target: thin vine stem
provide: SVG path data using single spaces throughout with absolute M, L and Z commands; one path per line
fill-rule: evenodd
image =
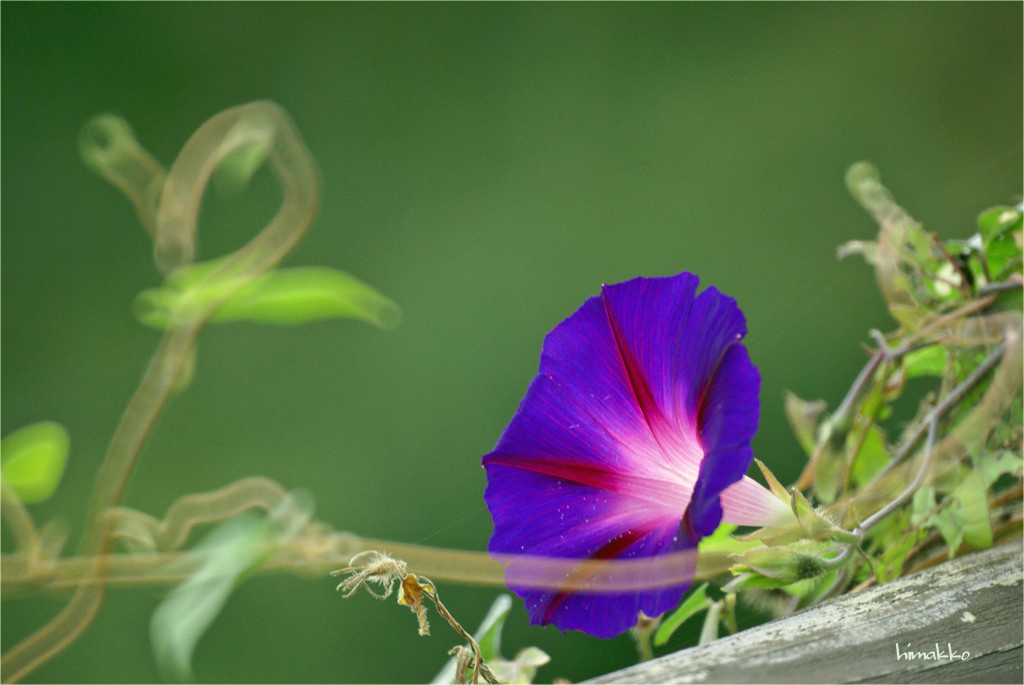
M 906 439 L 897 453 L 875 477 L 866 489 L 870 491 L 873 486 L 896 466 L 903 461 L 929 428 L 932 422 L 943 416 L 954 407 L 995 368 L 1002 358 L 1006 348 L 1005 343 L 1000 345 L 977 366 L 967 379 L 951 390 L 920 423 L 913 433 Z
M 185 145 L 168 174 L 160 197 L 153 234 L 157 264 L 164 273 L 192 262 L 200 201 L 215 168 L 229 153 L 245 145 L 267 145 L 267 159 L 284 190 L 284 203 L 269 225 L 204 280 L 204 285 L 227 282 L 221 297 L 180 320 L 165 333 L 116 430 L 101 467 L 97 486 L 89 507 L 80 551 L 96 563 L 88 583 L 80 585 L 66 607 L 52 620 L 9 651 L 0 662 L 5 682 L 16 682 L 71 644 L 92 621 L 104 597 L 112 537 L 107 512 L 118 505 L 141 447 L 191 357 L 196 336 L 218 307 L 249 280 L 277 263 L 300 238 L 312 220 L 319 202 L 319 179 L 314 162 L 289 118 L 279 106 L 269 102 L 257 102 L 223 111 L 201 126 Z M 98 138 L 93 142 L 108 146 L 115 141 Z
M 924 483 L 931 468 L 936 450 L 935 445 L 937 432 L 938 416 L 933 415 L 928 422 L 928 436 L 921 464 L 913 479 L 903 491 L 885 506 L 870 516 L 854 529 L 853 534 L 862 540 L 868 530 L 895 511 L 911 498 Z
M 406 560 L 421 572 L 441 581 L 469 585 L 503 587 L 507 584 L 506 569 L 512 562 L 531 569 L 516 571 L 527 583 L 563 590 L 566 575 L 582 568 L 586 572 L 596 569 L 617 577 L 595 584 L 591 591 L 620 592 L 680 585 L 691 578 L 686 570 L 693 561 L 693 553 L 685 552 L 634 560 L 599 560 L 488 554 L 484 552 L 429 547 L 393 541 L 359 537 L 346 532 L 325 533 L 313 527 L 282 544 L 275 540 L 265 541 L 267 556 L 256 571 L 261 572 L 285 571 L 297 575 L 321 575 L 347 561 L 352 555 L 380 549 Z M 85 556 L 63 558 L 43 565 L 35 565 L 23 554 L 3 555 L 2 582 L 5 594 L 28 590 L 62 591 L 100 583 L 110 586 L 166 585 L 181 582 L 202 565 L 205 557 L 191 550 L 109 553 L 102 559 Z M 725 573 L 734 562 L 726 552 L 705 551 L 698 556 L 693 581 L 705 580 Z M 105 569 L 104 575 L 98 578 L 93 571 L 102 565 Z
M 29 513 L 15 492 L 1 476 L 0 479 L 0 509 L 4 521 L 9 527 L 15 539 L 15 545 L 18 550 L 25 550 L 30 559 L 35 557 L 41 547 L 39 534 Z
M 95 566 L 89 576 L 96 581 L 79 586 L 68 605 L 51 621 L 4 655 L 2 663 L 5 682 L 16 682 L 73 642 L 89 624 L 98 610 L 105 592 L 106 584 L 102 582 L 107 570 L 107 554 L 111 541 L 108 527 L 102 513 L 119 502 L 139 449 L 171 391 L 181 365 L 199 331 L 198 324 L 168 331 L 123 416 L 101 468 L 98 485 L 89 510 L 81 549 L 94 560 Z

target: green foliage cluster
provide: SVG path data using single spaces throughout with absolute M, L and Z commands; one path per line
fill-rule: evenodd
M 665 618 L 654 639 L 660 645 L 686 620 L 707 610 L 702 642 L 734 594 L 780 615 L 874 583 L 883 583 L 974 550 L 1021 535 L 1022 464 L 1022 231 L 1024 207 L 997 206 L 979 214 L 977 231 L 966 239 L 942 241 L 919 225 L 894 201 L 871 166 L 862 162 L 848 170 L 848 189 L 880 223 L 877 240 L 849 242 L 838 249 L 839 258 L 860 254 L 875 270 L 878 286 L 899 328 L 889 333 L 870 332 L 876 347 L 839 408 L 828 414 L 825 402 L 786 397 L 786 414 L 809 462 L 794 487 L 784 488 L 762 464 L 762 470 L 774 494 L 790 503 L 796 519 L 793 525 L 763 529 L 716 545 L 732 560 L 732 579 L 721 588 L 722 599 L 711 601 L 707 583 L 689 594 L 676 611 Z M 912 420 L 895 421 L 893 409 L 911 382 L 928 386 Z

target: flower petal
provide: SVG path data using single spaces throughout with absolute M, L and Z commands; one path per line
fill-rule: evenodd
M 778 498 L 770 491 L 753 479 L 744 475 L 742 479 L 726 488 L 721 494 L 722 522 L 739 526 L 765 526 L 780 525 L 792 521 L 793 513 L 789 505 Z
M 705 392 L 700 408 L 698 421 L 705 454 L 684 524 L 692 526 L 695 534 L 701 537 L 710 535 L 722 521 L 722 509 L 719 496 L 726 488 L 742 479 L 753 458 L 750 442 L 757 430 L 759 407 L 760 376 L 742 345 L 732 345 L 725 352 L 718 368 Z
M 696 541 L 686 539 L 679 529 L 679 515 L 664 511 L 659 504 L 524 469 L 492 464 L 488 470 L 493 482 L 502 482 L 501 491 L 489 493 L 488 503 L 497 524 L 490 543 L 491 552 L 574 559 L 639 559 L 696 547 Z M 600 588 L 615 585 L 615 569 L 585 575 L 575 572 L 572 566 L 532 567 L 529 558 L 522 562 L 512 561 L 505 574 L 511 590 L 523 598 L 532 623 L 544 625 L 552 622 L 564 629 L 579 629 L 599 637 L 613 637 L 636 623 L 638 610 L 655 616 L 674 607 L 689 582 L 645 592 L 606 592 Z M 692 577 L 696 556 L 679 561 L 687 566 L 685 571 L 676 570 L 675 577 Z M 627 576 L 633 585 L 642 580 L 635 575 Z M 651 570 L 651 585 L 657 585 L 653 575 L 659 571 Z
M 581 559 L 633 559 L 692 549 L 722 521 L 721 493 L 732 485 L 727 498 L 729 513 L 748 521 L 775 511 L 741 481 L 752 457 L 749 444 L 757 426 L 760 378 L 739 341 L 745 333 L 745 321 L 735 302 L 711 287 L 696 296 L 697 277 L 685 273 L 669 278 L 639 278 L 605 288 L 545 337 L 539 372 L 494 450 L 482 459 L 489 478 L 485 497 L 495 523 L 490 552 Z M 532 622 L 578 629 L 605 638 L 634 626 L 639 609 L 653 616 L 672 607 L 688 584 L 637 592 L 600 592 L 600 577 L 570 577 L 564 588 L 514 586 L 514 562 L 506 577 L 515 592 L 525 598 Z

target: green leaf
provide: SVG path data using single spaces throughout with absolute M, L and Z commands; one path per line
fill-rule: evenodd
M 873 267 L 877 262 L 877 243 L 873 241 L 865 241 L 853 240 L 845 243 L 837 249 L 837 259 L 842 260 L 849 256 L 858 254 L 863 256 L 864 260 Z
M 925 525 L 936 528 L 943 538 L 947 546 L 949 553 L 949 557 L 952 558 L 963 542 L 964 536 L 964 532 L 962 526 L 958 524 L 950 507 L 947 507 L 938 511 L 925 521 Z
M 887 465 L 890 460 L 883 435 L 877 427 L 871 427 L 867 431 L 858 451 L 855 456 L 851 468 L 851 479 L 855 485 L 860 486 L 868 483 Z M 848 441 L 853 440 L 853 433 Z
M 313 321 L 340 318 L 356 318 L 387 329 L 396 325 L 400 315 L 398 306 L 367 284 L 346 273 L 323 267 L 301 267 L 271 271 L 258 277 L 243 287 L 219 307 L 210 321 L 246 321 L 279 325 L 296 325 Z M 146 290 L 136 298 L 135 308 L 137 319 L 146 326 L 161 329 L 166 328 L 184 312 L 215 299 L 225 286 L 222 282 L 211 286 L 209 292 L 202 290 L 201 281 L 210 270 L 210 264 L 194 266 L 185 273 L 176 274 L 164 288 Z
M 708 608 L 702 628 L 698 644 L 703 645 L 714 641 L 718 638 L 719 622 L 723 605 L 723 601 L 718 601 L 711 604 Z
M 827 404 L 822 400 L 806 401 L 787 391 L 785 395 L 785 412 L 788 420 L 800 445 L 808 456 L 813 455 L 816 447 L 816 430 L 818 421 Z
M 273 144 L 274 132 L 274 123 L 259 115 L 243 118 L 233 127 L 228 137 L 228 144 L 239 140 L 244 141 L 221 159 L 213 174 L 213 181 L 218 192 L 229 195 L 237 195 L 247 186 L 252 176 L 263 164 Z
M 945 347 L 938 345 L 932 345 L 911 352 L 904 356 L 903 362 L 908 378 L 927 376 L 942 376 L 945 372 L 948 359 L 948 351 Z
M 199 640 L 220 612 L 245 571 L 260 562 L 264 553 L 260 543 L 269 538 L 269 530 L 261 516 L 248 512 L 221 523 L 196 547 L 196 552 L 205 556 L 204 564 L 191 576 L 173 589 L 157 608 L 151 619 L 151 641 L 157 665 L 165 680 L 172 682 L 194 681 L 191 665 L 192 654 Z
M 845 486 L 845 478 L 847 469 L 845 443 L 850 426 L 848 418 L 835 415 L 820 425 L 818 441 L 822 446 L 815 471 L 814 488 L 819 499 L 826 504 L 833 502 Z
M 500 646 L 501 634 L 504 623 L 507 618 L 512 606 L 511 596 L 503 593 L 496 598 L 477 631 L 479 638 L 475 638 L 481 651 L 481 656 L 485 662 L 500 657 Z
M 832 503 L 838 496 L 843 486 L 845 464 L 844 453 L 827 444 L 820 454 L 815 473 L 814 488 L 818 499 L 827 504 Z
M 983 242 L 985 258 L 988 264 L 992 279 L 1001 280 L 1013 269 L 1020 270 L 1022 248 L 1018 241 L 1020 231 L 1024 223 L 1024 215 L 1019 208 L 1000 206 L 984 211 L 978 218 L 979 232 Z M 1016 290 L 1013 294 L 1019 297 L 1020 291 Z
M 889 403 L 899 397 L 905 384 L 906 376 L 902 368 L 899 368 L 895 371 L 888 374 L 878 373 L 870 390 L 861 401 L 860 416 L 853 415 L 855 424 L 865 420 L 872 420 L 876 422 L 881 422 L 888 418 L 892 411 Z M 846 446 L 848 449 L 851 445 L 848 441 Z
M 1022 213 L 1016 208 L 1005 206 L 997 206 L 984 211 L 979 215 L 978 220 L 979 231 L 986 245 L 1001 235 L 1008 229 L 1014 226 L 1022 221 Z
M 990 488 L 998 479 L 1004 475 L 1020 476 L 1024 460 L 1021 456 L 1009 450 L 1005 450 L 996 454 L 986 453 L 976 459 L 976 464 L 984 480 L 986 488 Z
M 898 542 L 887 547 L 885 552 L 875 565 L 876 577 L 879 583 L 889 582 L 900 576 L 907 557 L 912 550 L 918 539 L 916 535 L 911 534 L 903 536 Z
M 213 317 L 213 321 L 246 320 L 283 325 L 295 325 L 311 321 L 335 318 L 357 318 L 387 329 L 397 324 L 399 313 L 398 306 L 368 285 L 347 273 L 323 267 L 305 267 L 270 272 L 240 292 L 221 307 Z
M 266 516 L 248 511 L 220 523 L 195 547 L 193 554 L 202 555 L 203 563 L 192 575 L 174 588 L 155 610 L 150 623 L 151 642 L 157 666 L 165 679 L 172 682 L 194 681 L 191 662 L 195 646 L 226 603 L 231 593 L 272 551 L 268 542 L 285 542 L 300 532 L 308 522 L 312 507 L 311 501 L 301 493 L 294 493 Z
M 934 486 L 937 493 L 946 494 L 952 493 L 966 477 L 969 467 L 958 464 L 944 470 L 939 470 L 932 480 L 932 485 Z
M 512 661 L 497 659 L 488 665 L 499 682 L 514 684 L 527 684 L 532 682 L 538 667 L 548 663 L 551 659 L 548 654 L 536 647 L 531 646 L 520 650 Z
M 991 275 L 996 281 L 1005 279 L 1011 270 L 1016 269 L 1019 273 L 1021 262 L 1021 248 L 1010 234 L 1004 234 L 987 246 L 985 253 Z
M 685 601 L 662 622 L 654 636 L 654 646 L 660 646 L 665 644 L 674 632 L 688 619 L 709 607 L 711 603 L 705 595 L 709 583 L 705 583 L 688 594 Z
M 229 256 L 225 256 L 203 262 L 193 263 L 174 270 L 165 278 L 165 286 L 177 291 L 185 291 L 198 288 L 206 278 L 228 261 Z
M 50 421 L 41 421 L 22 428 L 4 437 L 0 443 L 0 470 L 5 481 L 24 503 L 35 503 L 45 501 L 56 491 L 65 470 L 69 449 L 69 437 L 62 425 Z
M 523 666 L 536 668 L 549 662 L 551 657 L 537 647 L 526 647 L 518 652 L 515 658 L 515 662 Z
M 936 495 L 934 487 L 927 485 L 920 488 L 914 493 L 912 504 L 910 521 L 912 525 L 919 526 L 923 524 L 929 517 L 936 506 Z
M 966 477 L 954 491 L 951 496 L 959 502 L 959 506 L 954 509 L 953 516 L 955 523 L 963 529 L 963 541 L 978 549 L 986 549 L 992 545 L 993 536 L 986 494 L 987 487 L 980 473 L 975 470 L 970 470 Z
M 227 196 L 237 196 L 245 189 L 254 173 L 261 167 L 269 150 L 266 145 L 254 142 L 237 148 L 224 157 L 214 172 L 213 177 L 214 186 L 219 194 Z

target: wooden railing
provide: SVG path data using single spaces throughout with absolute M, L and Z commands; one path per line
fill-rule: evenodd
M 594 683 L 764 683 L 955 682 L 1024 683 L 1022 643 L 1024 598 L 1021 540 L 1015 540 L 989 550 L 971 554 L 918 573 L 853 594 L 844 595 L 821 605 L 700 646 L 681 651 L 588 681 Z

